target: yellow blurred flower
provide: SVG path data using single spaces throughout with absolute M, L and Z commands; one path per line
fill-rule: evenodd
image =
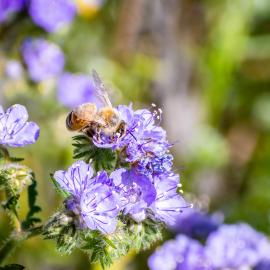
M 76 3 L 78 12 L 82 17 L 89 18 L 93 17 L 99 10 L 102 6 L 104 2 L 104 0 L 76 0 Z

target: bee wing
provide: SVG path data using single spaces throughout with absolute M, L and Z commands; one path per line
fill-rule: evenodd
M 104 104 L 104 106 L 112 107 L 112 105 L 109 98 L 106 88 L 104 84 L 100 78 L 98 74 L 94 69 L 92 72 L 92 77 L 94 84 L 95 89 L 97 98 Z

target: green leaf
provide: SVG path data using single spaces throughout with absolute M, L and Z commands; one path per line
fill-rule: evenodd
M 11 157 L 8 159 L 12 162 L 20 162 L 24 160 L 24 158 Z
M 67 191 L 63 190 L 57 181 L 54 179 L 53 174 L 50 174 L 50 178 L 55 188 L 57 193 L 63 197 L 65 199 L 69 197 L 70 195 Z
M 90 231 L 92 232 L 86 234 L 81 249 L 86 250 L 89 256 L 90 262 L 93 263 L 100 262 L 101 265 L 103 269 L 104 269 L 110 266 L 113 262 L 112 258 L 110 254 L 107 249 L 108 243 L 105 236 L 104 236 L 98 231 Z
M 41 208 L 37 205 L 36 204 L 36 200 L 38 193 L 36 188 L 37 186 L 37 184 L 34 173 L 32 173 L 32 183 L 28 188 L 28 202 L 29 210 L 26 217 L 25 221 L 22 222 L 22 225 L 24 229 L 28 229 L 34 226 L 34 224 L 39 222 L 41 221 L 39 218 L 35 217 L 35 214 L 41 211 Z
M 7 201 L 2 203 L 2 205 L 5 210 L 9 210 L 14 212 L 15 214 L 16 212 L 16 207 L 18 203 L 19 197 L 20 197 L 19 195 L 15 195 L 15 196 L 10 197 Z
M 73 214 L 69 212 L 64 210 L 65 211 L 58 212 L 53 215 L 49 220 L 47 224 L 44 227 L 43 233 L 44 239 L 52 239 L 56 241 L 57 250 L 62 253 L 68 254 L 72 252 L 75 247 L 79 246 L 80 236 L 80 230 L 77 230 L 74 221 L 74 216 Z
M 115 169 L 117 161 L 117 154 L 113 151 L 111 149 L 103 148 L 99 148 L 94 145 L 89 139 L 89 138 L 83 135 L 79 135 L 72 138 L 75 142 L 73 144 L 74 148 L 73 157 L 75 159 L 80 159 L 82 158 L 87 163 L 91 161 L 96 172 L 101 170 L 105 170 L 109 172 Z
M 0 267 L 0 270 L 21 270 L 25 269 L 25 267 L 21 265 L 17 264 L 9 264 L 11 265 L 7 265 L 3 267 Z

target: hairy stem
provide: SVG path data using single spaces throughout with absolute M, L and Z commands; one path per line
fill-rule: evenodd
M 2 265 L 11 253 L 24 241 L 32 237 L 42 234 L 43 228 L 43 226 L 39 226 L 39 227 L 34 228 L 27 232 L 21 231 L 23 232 L 19 233 L 16 231 L 11 233 L 9 237 L 3 244 L 0 248 L 0 265 Z
M 5 160 L 6 161 L 10 161 L 10 157 L 9 153 L 7 149 L 1 145 L 0 146 L 0 150 L 3 155 L 3 156 Z
M 4 242 L 0 249 L 0 265 L 2 265 L 15 248 L 22 242 L 22 239 L 20 239 L 19 235 L 15 234 L 12 233 L 10 237 Z

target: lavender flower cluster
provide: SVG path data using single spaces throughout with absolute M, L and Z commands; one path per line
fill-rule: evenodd
M 57 98 L 60 103 L 67 107 L 72 108 L 86 102 L 91 102 L 96 103 L 99 101 L 93 97 L 95 89 L 92 81 L 88 78 L 90 77 L 83 74 L 75 74 L 68 72 L 64 72 L 65 64 L 65 56 L 61 48 L 56 44 L 41 38 L 32 39 L 28 38 L 22 43 L 21 49 L 22 57 L 27 68 L 30 79 L 35 83 L 39 83 L 51 79 L 57 80 Z
M 38 38 L 27 38 L 23 43 L 21 47 L 22 58 L 27 69 L 29 77 L 33 82 L 38 83 L 51 79 L 56 79 L 58 92 L 57 96 L 60 103 L 68 107 L 72 108 L 87 101 L 97 102 L 97 100 L 91 100 L 94 90 L 93 83 L 89 80 L 89 76 L 82 74 L 73 74 L 68 72 L 64 72 L 65 62 L 65 56 L 61 48 L 56 44 L 40 37 Z M 76 14 L 76 8 L 75 3 L 71 0 L 52 0 L 48 2 L 47 0 L 4 0 L 0 2 L 0 24 L 8 22 L 12 15 L 25 9 L 27 9 L 30 16 L 35 24 L 48 32 L 55 32 L 71 24 Z M 7 62 L 6 70 L 8 78 L 15 79 L 20 78 L 20 64 L 12 59 L 12 65 L 9 65 L 11 61 Z M 95 3 L 100 5 L 102 3 Z
M 66 203 L 68 209 L 77 215 L 78 223 L 81 228 L 87 227 L 92 230 L 98 230 L 105 234 L 111 233 L 116 229 L 118 216 L 126 216 L 139 223 L 148 218 L 155 221 L 164 223 L 169 225 L 173 225 L 180 212 L 188 206 L 182 197 L 178 194 L 179 180 L 179 175 L 175 174 L 172 169 L 172 157 L 169 151 L 170 145 L 167 140 L 165 131 L 158 125 L 156 125 L 156 119 L 160 117 L 157 109 L 153 112 L 146 110 L 140 110 L 134 111 L 131 106 L 126 106 L 122 105 L 117 107 L 120 117 L 127 125 L 126 135 L 121 139 L 114 140 L 102 133 L 99 141 L 94 135 L 91 142 L 99 149 L 109 148 L 116 153 L 121 160 L 120 164 L 124 164 L 124 166 L 118 166 L 109 174 L 105 171 L 99 171 L 94 173 L 92 166 L 82 161 L 75 162 L 67 171 L 57 171 L 54 175 L 55 179 L 65 191 L 69 192 L 70 196 Z
M 43 0 L 0 0 L 0 24 L 6 22 L 15 14 L 27 8 L 30 16 L 35 24 L 41 27 L 48 32 L 53 32 L 57 31 L 63 27 L 70 24 L 76 14 L 76 8 L 74 2 L 71 0 L 49 0 L 51 1 Z
M 179 226 L 179 230 L 182 234 L 178 235 L 175 240 L 170 240 L 166 242 L 149 257 L 148 264 L 151 270 L 223 270 L 228 269 L 235 270 L 248 269 L 261 270 L 270 269 L 270 242 L 265 235 L 256 231 L 247 224 L 243 223 L 228 225 L 226 224 L 220 225 L 213 217 L 194 210 L 189 210 L 189 214 L 180 221 Z M 203 232 L 204 239 L 201 234 L 197 234 Z M 174 228 L 178 228 L 176 224 Z

